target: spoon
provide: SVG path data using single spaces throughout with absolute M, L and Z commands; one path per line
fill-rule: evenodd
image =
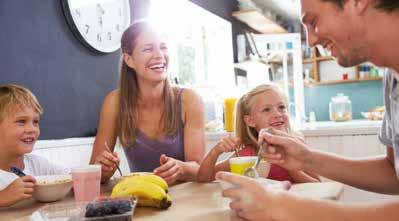
M 108 142 L 105 142 L 105 146 L 108 152 L 112 154 L 112 152 L 107 143 Z M 118 173 L 119 171 L 120 176 L 123 176 L 120 167 L 119 169 L 119 165 L 115 165 L 117 166 Z
M 267 145 L 268 144 L 264 142 L 260 144 L 260 147 L 258 151 L 257 158 L 254 165 L 251 167 L 246 169 L 244 173 L 245 176 L 254 178 L 258 178 L 259 176 L 258 171 L 257 173 L 257 168 L 263 156 L 263 153 Z
M 21 170 L 17 167 L 13 166 L 11 166 L 10 170 L 12 170 L 10 171 L 20 177 L 26 176 L 26 174 Z

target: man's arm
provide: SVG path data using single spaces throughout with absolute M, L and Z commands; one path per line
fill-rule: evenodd
M 281 220 L 293 220 L 300 221 L 315 220 L 334 221 L 338 220 L 343 221 L 374 221 L 378 220 L 391 221 L 398 220 L 399 214 L 399 201 L 374 204 L 340 204 L 335 202 L 290 196 L 281 197 L 281 205 L 279 209 L 277 209 L 276 214 L 280 214 Z
M 394 221 L 398 220 L 399 214 L 399 200 L 384 203 L 354 204 L 342 204 L 331 201 L 307 198 L 285 191 L 278 191 L 270 189 L 250 178 L 229 173 L 223 172 L 219 172 L 215 177 L 219 180 L 233 184 L 235 187 L 229 188 L 223 191 L 223 196 L 231 198 L 232 202 L 229 204 L 230 208 L 236 211 L 239 216 L 249 220 L 269 220 L 282 221 L 286 220 L 305 221 L 312 220 L 335 221 L 374 221 L 379 220 L 390 221 Z
M 307 145 L 295 138 L 282 135 L 274 135 L 267 133 L 263 133 L 259 135 L 259 142 L 265 141 L 270 144 L 264 156 L 271 163 L 277 164 L 289 170 L 302 170 L 312 172 L 331 179 L 363 189 L 381 193 L 399 194 L 399 182 L 395 172 L 393 148 L 387 147 L 387 156 L 378 156 L 371 158 L 356 159 L 343 157 L 330 153 L 326 153 L 316 150 L 311 150 Z
M 392 148 L 387 147 L 387 156 L 378 156 L 370 158 L 355 159 L 353 158 L 347 158 L 331 154 L 319 152 L 320 151 L 312 151 L 311 155 L 313 155 L 310 160 L 306 161 L 304 165 L 305 170 L 309 170 L 331 179 L 359 188 L 370 191 L 388 194 L 399 194 L 399 182 L 396 176 L 394 163 L 393 150 Z

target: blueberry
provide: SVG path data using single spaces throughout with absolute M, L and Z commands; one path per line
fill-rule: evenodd
M 90 203 L 86 205 L 86 208 L 85 217 L 94 217 L 95 212 L 95 208 L 93 207 L 96 207 L 92 204 Z

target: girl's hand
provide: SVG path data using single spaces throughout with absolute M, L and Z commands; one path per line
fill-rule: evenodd
M 214 150 L 219 154 L 226 152 L 230 152 L 234 151 L 240 147 L 241 143 L 239 139 L 240 138 L 233 138 L 229 136 L 225 136 L 227 137 L 224 137 L 215 145 Z
M 184 172 L 182 165 L 183 164 L 182 162 L 171 157 L 167 157 L 166 155 L 162 154 L 160 158 L 160 166 L 153 171 L 155 175 L 157 175 L 163 178 L 168 184 L 169 185 L 171 185 L 175 183 L 181 178 Z
M 10 206 L 18 202 L 23 200 L 30 199 L 34 190 L 35 183 L 36 181 L 34 177 L 30 176 L 25 176 L 20 178 L 19 178 L 14 181 L 7 187 L 3 190 L 5 196 L 6 197 L 0 200 L 3 202 L 0 206 Z
M 120 160 L 116 152 L 110 153 L 109 151 L 105 150 L 102 153 L 96 157 L 94 164 L 99 164 L 101 165 L 102 173 L 102 181 L 108 180 L 113 175 L 117 168 L 120 162 Z

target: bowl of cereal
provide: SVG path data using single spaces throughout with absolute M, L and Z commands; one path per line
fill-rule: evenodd
M 34 199 L 40 202 L 52 202 L 60 200 L 64 198 L 70 191 L 72 187 L 72 179 L 71 175 L 49 175 L 47 176 L 35 176 L 36 182 L 33 194 Z

